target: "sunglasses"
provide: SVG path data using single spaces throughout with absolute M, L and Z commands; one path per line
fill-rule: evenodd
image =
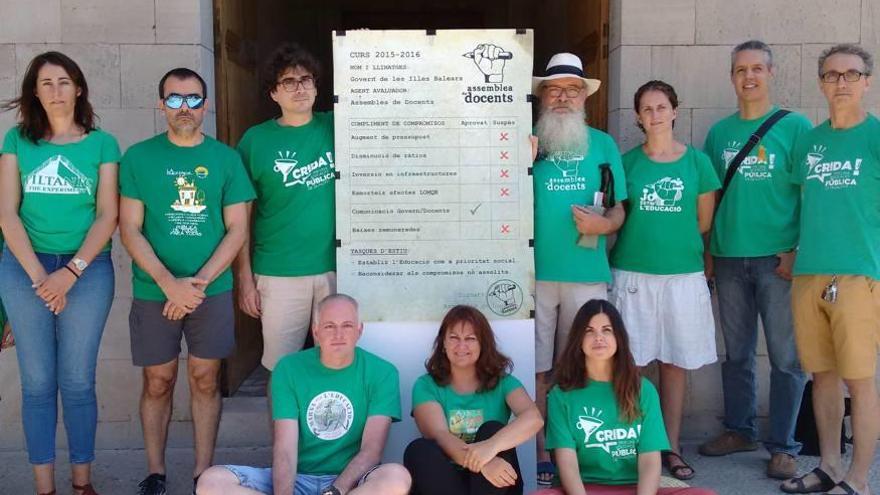
M 205 98 L 203 96 L 196 94 L 181 95 L 176 93 L 172 93 L 165 97 L 164 102 L 165 106 L 172 109 L 180 109 L 185 101 L 188 108 L 193 110 L 201 108 L 205 102 Z

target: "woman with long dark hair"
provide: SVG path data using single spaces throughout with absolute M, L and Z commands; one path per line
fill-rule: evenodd
M 522 494 L 523 485 L 515 448 L 536 434 L 544 424 L 536 406 L 519 381 L 510 374 L 511 364 L 510 359 L 498 351 L 493 332 L 485 316 L 476 308 L 460 305 L 449 310 L 442 322 L 434 344 L 433 353 L 426 363 L 427 372 L 414 383 L 412 399 L 413 415 L 423 437 L 410 443 L 404 455 L 404 463 L 412 475 L 413 483 L 412 493 L 416 495 L 480 494 L 505 495 Z M 508 423 L 512 412 L 516 419 Z
M 114 272 L 110 256 L 110 238 L 118 223 L 117 164 L 121 155 L 116 139 L 96 127 L 95 115 L 88 100 L 88 87 L 82 72 L 75 62 L 60 52 L 47 52 L 36 56 L 27 68 L 18 98 L 4 104 L 4 109 L 17 109 L 19 123 L 6 133 L 0 159 L 0 227 L 6 242 L 0 262 L 0 291 L 14 334 L 22 385 L 22 418 L 27 448 L 38 494 L 54 494 L 55 435 L 57 416 L 57 397 L 60 391 L 75 495 L 96 495 L 89 476 L 94 453 L 97 413 L 95 373 L 100 341 L 113 298 Z
M 636 365 L 642 367 L 656 360 L 659 365 L 659 396 L 671 448 L 662 454 L 663 464 L 672 476 L 684 480 L 693 478 L 695 471 L 682 457 L 679 440 L 685 397 L 687 373 L 717 360 L 714 319 L 704 268 L 704 243 L 702 237 L 711 227 L 719 181 L 708 156 L 701 151 L 677 141 L 673 132 L 679 101 L 674 88 L 663 81 L 653 80 L 642 85 L 633 96 L 638 127 L 645 133 L 645 142 L 628 151 L 623 157 L 628 198 L 624 203 L 627 217 L 610 257 L 613 279 L 609 300 L 613 302 L 626 320 Z
M 627 333 L 618 310 L 609 301 L 594 299 L 584 304 L 575 316 L 564 350 L 554 367 L 556 384 L 548 395 L 547 448 L 553 450 L 561 487 L 539 491 L 536 495 L 655 495 L 711 495 L 713 491 L 696 488 L 659 488 L 661 465 L 660 452 L 669 448 L 657 393 L 652 384 L 641 376 L 630 351 Z

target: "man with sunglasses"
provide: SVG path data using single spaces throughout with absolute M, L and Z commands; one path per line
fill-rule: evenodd
M 820 55 L 818 62 L 818 86 L 828 102 L 830 118 L 803 136 L 795 147 L 793 181 L 800 186 L 802 194 L 799 247 L 794 269 L 792 301 L 797 348 L 803 369 L 813 374 L 813 406 L 820 443 L 821 460 L 818 467 L 807 474 L 784 482 L 781 490 L 791 493 L 822 492 L 834 495 L 868 493 L 867 477 L 876 448 L 880 423 L 876 371 L 880 326 L 880 201 L 880 119 L 865 110 L 864 97 L 871 85 L 873 64 L 872 56 L 858 45 L 843 44 L 829 48 Z M 840 432 L 844 411 L 844 390 L 844 384 L 851 398 L 852 411 L 853 455 L 848 470 L 843 465 L 840 452 Z
M 221 362 L 234 348 L 234 324 L 231 263 L 247 237 L 247 205 L 256 196 L 236 151 L 201 132 L 206 109 L 207 87 L 201 76 L 189 69 L 179 68 L 169 72 L 159 81 L 159 108 L 164 114 L 169 130 L 129 148 L 120 164 L 120 229 L 122 241 L 133 260 L 133 299 L 129 318 L 133 364 L 143 367 L 143 386 L 140 409 L 149 474 L 139 485 L 139 495 L 165 495 L 165 447 L 172 408 L 172 396 L 177 377 L 181 335 L 185 336 L 188 350 L 187 375 L 190 389 L 195 451 L 194 480 L 211 465 L 220 415 L 219 372 Z
M 247 314 L 261 320 L 264 345 L 262 364 L 271 371 L 280 358 L 303 347 L 317 302 L 335 292 L 335 187 L 333 114 L 314 111 L 320 67 L 316 59 L 299 45 L 287 43 L 281 46 L 271 55 L 263 71 L 263 92 L 278 105 L 279 115 L 249 129 L 238 144 L 238 149 L 257 193 L 250 236 L 236 259 L 235 270 L 240 308 Z
M 580 58 L 570 53 L 558 53 L 549 60 L 544 77 L 533 77 L 532 90 L 540 99 L 540 113 L 534 131 L 538 139 L 538 154 L 533 170 L 535 205 L 535 227 L 536 307 L 535 328 L 536 403 L 546 418 L 546 398 L 550 383 L 550 373 L 555 359 L 563 350 L 574 317 L 580 307 L 590 299 L 607 299 L 611 274 L 605 246 L 605 236 L 617 231 L 623 223 L 625 214 L 621 203 L 627 196 L 620 153 L 614 140 L 607 134 L 586 124 L 585 100 L 599 89 L 600 80 L 586 78 Z M 549 485 L 555 471 L 545 447 L 542 431 L 538 436 L 538 484 Z M 602 206 L 611 206 L 603 213 Z

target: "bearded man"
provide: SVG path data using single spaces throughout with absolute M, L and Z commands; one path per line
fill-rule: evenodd
M 625 179 L 618 147 L 609 135 L 586 124 L 585 99 L 598 90 L 601 81 L 586 78 L 580 58 L 570 53 L 558 53 L 549 60 L 544 77 L 533 77 L 533 93 L 540 98 L 540 115 L 534 131 L 538 139 L 538 153 L 533 170 L 535 205 L 536 320 L 535 353 L 537 405 L 546 419 L 546 395 L 550 384 L 548 379 L 555 359 L 563 349 L 574 317 L 580 307 L 590 299 L 606 299 L 611 276 L 606 251 L 605 236 L 617 231 L 624 222 L 625 214 L 621 203 L 626 197 Z M 543 485 L 551 482 L 555 470 L 544 447 L 544 434 L 538 433 L 538 482 Z

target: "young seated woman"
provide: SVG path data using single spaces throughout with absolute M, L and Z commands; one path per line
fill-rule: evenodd
M 628 337 L 619 312 L 609 301 L 593 299 L 584 304 L 576 315 L 564 350 L 554 367 L 556 384 L 549 393 L 546 446 L 553 451 L 558 472 L 559 487 L 538 491 L 536 495 L 715 495 L 714 491 L 698 488 L 660 488 L 661 452 L 669 448 L 657 391 L 649 381 L 640 376 L 629 347 Z
M 539 411 L 519 381 L 511 375 L 511 360 L 497 350 L 494 334 L 485 316 L 476 308 L 461 305 L 453 308 L 444 317 L 434 344 L 433 353 L 426 363 L 428 373 L 418 378 L 413 387 L 412 399 L 413 415 L 423 438 L 415 439 L 406 449 L 403 462 L 413 477 L 412 495 L 510 495 L 523 493 L 523 484 L 515 448 L 535 435 L 544 424 Z M 510 422 L 511 413 L 516 417 Z

